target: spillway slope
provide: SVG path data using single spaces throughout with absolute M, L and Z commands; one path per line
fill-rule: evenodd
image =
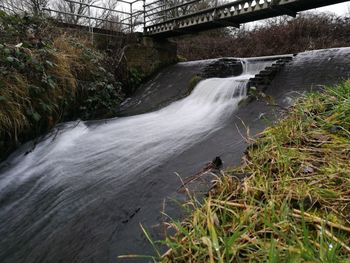
M 159 232 L 159 224 L 163 219 L 160 213 L 164 199 L 178 198 L 176 191 L 180 183 L 175 171 L 184 177 L 195 174 L 206 163 L 216 156 L 221 156 L 225 165 L 238 164 L 247 145 L 241 135 L 245 133 L 244 125 L 249 126 L 252 136 L 279 117 L 280 111 L 257 100 L 239 107 L 239 103 L 246 95 L 247 80 L 268 64 L 262 59 L 251 59 L 242 64 L 245 69 L 240 76 L 221 79 L 215 78 L 202 81 L 188 97 L 175 101 L 183 96 L 184 79 L 190 79 L 193 74 L 197 74 L 206 62 L 198 62 L 179 65 L 171 80 L 171 86 L 164 90 L 164 99 L 155 98 L 160 85 L 136 95 L 135 103 L 129 104 L 130 114 L 142 111 L 139 105 L 148 104 L 148 113 L 90 123 L 77 122 L 64 124 L 40 142 L 34 150 L 25 146 L 14 154 L 2 165 L 0 179 L 0 262 L 115 262 L 118 254 L 149 254 L 152 250 L 139 226 L 140 222 L 156 236 Z M 278 103 L 286 107 L 297 96 L 308 89 L 347 77 L 350 71 L 350 48 L 300 54 L 278 74 L 267 92 Z M 167 200 L 167 213 L 178 216 L 178 209 Z M 158 110 L 155 105 L 164 103 L 168 105 Z M 160 79 L 153 81 L 153 86 L 158 84 Z M 167 77 L 172 76 L 169 70 Z

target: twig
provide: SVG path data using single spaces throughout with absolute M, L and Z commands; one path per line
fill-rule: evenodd
M 338 243 L 345 249 L 349 252 L 350 252 L 350 247 L 348 246 L 343 242 L 336 237 L 330 232 L 326 229 L 321 227 L 320 225 L 316 225 L 316 226 L 321 232 L 325 233 L 325 234 L 336 242 Z
M 307 220 L 317 223 L 325 224 L 331 227 L 333 227 L 350 233 L 350 228 L 342 225 L 325 220 L 318 217 L 305 212 L 302 213 L 300 210 L 294 209 L 293 210 L 294 213 L 290 214 L 295 218 L 302 219 L 303 217 Z M 261 209 L 261 207 L 248 205 L 244 204 L 236 203 L 228 201 L 223 201 L 215 200 L 214 198 L 213 202 L 216 202 L 220 204 L 232 206 L 239 208 L 250 209 L 254 208 L 255 209 Z
M 249 134 L 250 130 L 249 127 L 247 127 L 243 120 L 240 117 L 236 116 L 241 122 L 245 129 L 246 129 L 247 137 L 243 136 L 243 135 L 240 130 L 237 124 L 235 123 L 236 128 L 239 134 L 242 138 L 247 144 L 251 144 L 253 142 L 257 142 L 252 138 L 251 138 Z
M 314 222 L 315 222 L 328 225 L 328 226 L 336 228 L 350 233 L 350 228 L 342 225 L 325 220 L 318 217 L 314 215 L 308 214 L 310 213 L 304 212 L 303 213 L 299 210 L 295 209 L 293 209 L 294 213 L 292 214 L 293 216 L 298 218 L 302 218 L 302 214 L 306 217 Z
M 244 209 L 250 208 L 248 209 L 254 208 L 259 209 L 260 207 L 248 205 L 244 204 L 236 203 L 228 201 L 222 201 L 214 199 L 212 201 L 219 204 L 223 205 L 227 205 L 239 208 L 246 208 Z

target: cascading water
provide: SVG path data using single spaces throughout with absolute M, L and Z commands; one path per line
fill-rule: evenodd
M 247 80 L 272 62 L 251 64 L 243 60 L 243 75 L 222 79 L 208 79 L 200 82 L 189 96 L 155 112 L 124 118 L 117 118 L 91 125 L 82 122 L 65 124 L 58 130 L 37 145 L 33 151 L 25 155 L 18 151 L 9 161 L 9 165 L 2 169 L 0 177 L 0 262 L 30 262 L 49 261 L 52 252 L 58 257 L 61 243 L 66 241 L 66 236 L 75 235 L 75 229 L 84 229 L 84 224 L 91 226 L 104 220 L 98 216 L 97 208 L 106 200 L 112 199 L 126 185 L 140 178 L 156 167 L 202 140 L 209 134 L 222 126 L 232 115 L 240 100 L 246 96 Z M 110 236 L 109 230 L 106 225 L 106 233 L 89 229 L 84 235 L 85 239 L 75 240 L 72 249 L 77 255 L 83 250 L 93 249 L 86 244 L 93 242 L 105 242 Z M 96 214 L 90 217 L 96 222 L 86 223 L 90 220 L 86 210 L 93 214 L 95 208 Z M 118 209 L 109 213 L 118 214 Z M 71 256 L 69 261 L 74 261 L 75 257 Z M 56 254 L 51 250 L 57 250 Z

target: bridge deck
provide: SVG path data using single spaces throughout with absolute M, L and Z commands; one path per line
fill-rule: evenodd
M 343 2 L 348 2 L 343 0 L 238 0 L 217 7 L 201 10 L 197 12 L 173 18 L 151 25 L 145 27 L 145 35 L 158 38 L 165 38 L 194 33 L 205 30 L 229 26 L 239 27 L 240 24 L 278 16 L 283 15 L 288 15 L 295 16 L 298 12 Z

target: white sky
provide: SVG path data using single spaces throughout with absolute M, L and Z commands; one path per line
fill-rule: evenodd
M 318 11 L 325 12 L 329 12 L 336 13 L 338 15 L 344 15 L 350 13 L 350 1 L 347 1 L 347 2 L 339 4 L 333 5 L 328 6 L 316 9 Z
M 332 5 L 327 6 L 320 8 L 307 10 L 306 12 L 314 11 L 321 12 L 325 12 L 334 13 L 337 15 L 342 16 L 348 14 L 350 14 L 350 1 L 348 1 L 343 3 Z M 244 25 L 246 28 L 251 28 L 257 25 L 263 25 L 265 22 L 265 20 L 260 20 L 258 21 L 247 23 Z M 313 0 L 309 0 L 311 1 Z

